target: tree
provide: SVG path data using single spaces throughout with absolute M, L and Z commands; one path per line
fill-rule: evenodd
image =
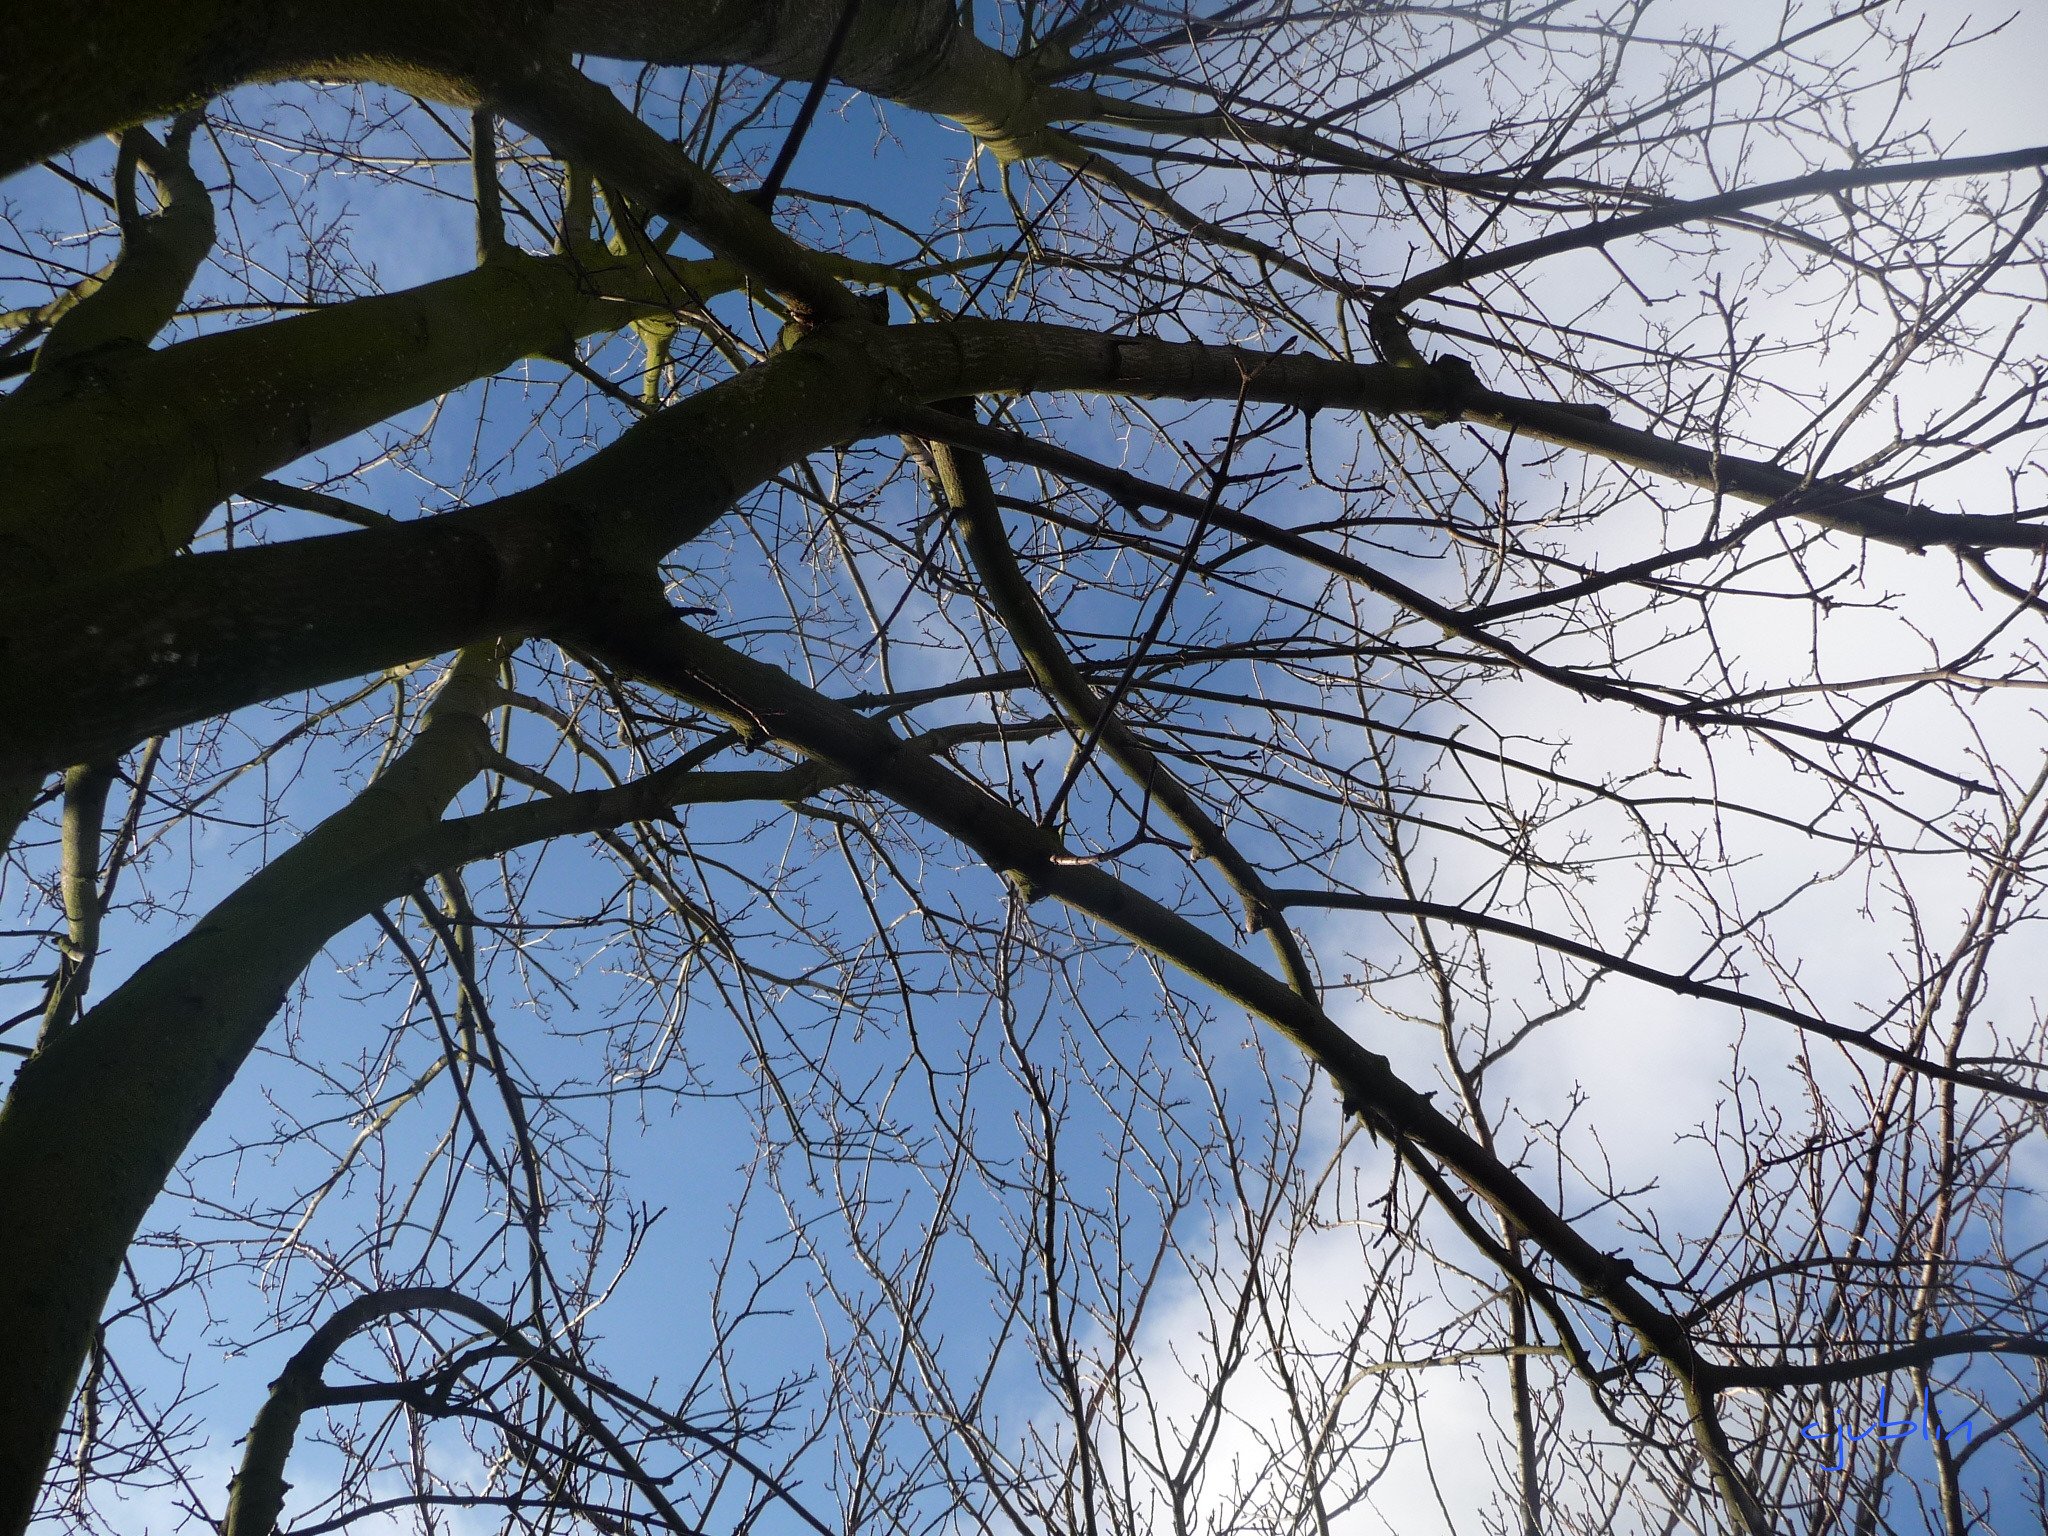
M 121 1492 L 168 1480 L 192 1518 L 268 1533 L 301 1457 L 295 1531 L 464 1507 L 538 1529 L 1329 1529 L 1433 1476 L 1458 1382 L 1499 1398 L 1494 1525 L 1521 1530 L 1982 1528 L 2039 1497 L 2047 1299 L 2028 1184 L 2048 1091 L 2027 956 L 2042 874 L 2040 336 L 2048 148 L 1964 152 L 1913 104 L 1935 67 L 1998 34 L 1880 0 L 1693 27 L 1661 0 L 1187 6 L 864 0 L 59 4 L 0 17 L 14 309 L 0 365 L 0 822 L 10 829 L 17 1070 L 0 1114 L 0 1527 L 118 1521 Z M 729 1209 L 694 1382 L 661 1384 L 640 1248 Z M 392 290 L 353 249 L 373 205 L 472 210 L 474 265 Z M 662 1103 L 741 1134 L 690 1179 L 646 1170 L 628 1129 Z M 188 1393 L 232 1378 L 193 1342 L 273 1340 L 285 1368 L 233 1427 Z M 225 1505 L 189 1465 L 247 1430 Z M 1683 1077 L 1616 1082 L 1648 1036 Z

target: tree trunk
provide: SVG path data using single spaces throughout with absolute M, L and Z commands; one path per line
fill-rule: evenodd
M 313 955 L 342 928 L 433 870 L 394 867 L 390 855 L 432 824 L 486 760 L 490 742 L 481 714 L 495 668 L 494 647 L 467 653 L 438 697 L 414 745 L 374 784 L 207 914 L 198 925 L 23 1064 L 0 1111 L 0 1238 L 8 1258 L 0 1274 L 0 1336 L 12 1341 L 0 1359 L 0 1534 L 15 1536 L 26 1527 L 96 1327 L 135 1232 L 188 1146 Z

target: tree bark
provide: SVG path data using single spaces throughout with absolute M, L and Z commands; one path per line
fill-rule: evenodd
M 543 36 L 561 51 L 668 64 L 739 64 L 798 81 L 815 76 L 837 21 L 837 8 L 810 0 L 567 0 L 557 5 L 488 6 L 469 0 L 371 0 L 338 8 L 300 0 L 199 0 L 167 8 L 147 0 L 53 0 L 47 5 L 13 7 L 0 24 L 0 59 L 9 60 L 7 90 L 0 93 L 0 175 L 9 174 L 98 133 L 142 122 L 241 84 L 291 77 L 377 80 L 440 101 L 473 108 L 485 93 L 476 65 L 491 40 L 511 34 L 529 53 Z M 834 73 L 849 85 L 958 122 L 1007 159 L 1028 153 L 1045 122 L 1045 95 L 1030 67 L 986 46 L 960 23 L 954 0 L 865 0 Z M 76 46 L 81 36 L 96 39 L 91 52 Z
M 0 1335 L 26 1342 L 0 1356 L 0 1531 L 11 1536 L 25 1528 L 96 1326 L 140 1223 L 173 1169 L 278 1010 L 290 985 L 321 947 L 350 925 L 445 871 L 553 838 L 603 831 L 691 804 L 800 801 L 847 780 L 831 765 L 812 763 L 781 769 L 697 772 L 682 764 L 615 787 L 560 795 L 444 821 L 446 807 L 492 755 L 483 713 L 493 701 L 497 647 L 465 651 L 408 749 L 387 773 L 216 907 L 195 928 L 26 1062 L 0 1111 L 0 1232 L 13 1233 L 0 1283 Z M 938 730 L 904 744 L 914 756 L 985 734 L 985 726 Z
M 130 349 L 38 373 L 0 403 L 0 478 L 9 488 L 0 523 L 0 593 L 50 591 L 81 579 L 98 580 L 168 558 L 186 544 L 219 501 L 305 455 L 534 355 L 563 356 L 576 341 L 738 286 L 738 269 L 719 261 L 677 262 L 670 278 L 586 242 L 580 251 L 545 258 L 508 250 L 471 271 L 395 294 L 362 298 L 290 318 L 194 338 L 159 350 Z
M 432 823 L 485 762 L 491 746 L 482 717 L 495 667 L 494 649 L 467 652 L 438 697 L 416 741 L 382 778 L 208 913 L 197 926 L 22 1065 L 0 1112 L 0 1232 L 7 1233 L 7 1262 L 0 1274 L 0 1334 L 11 1341 L 0 1366 L 0 1533 L 25 1529 L 98 1319 L 135 1231 L 188 1145 L 311 956 L 388 888 L 394 876 L 389 854 Z

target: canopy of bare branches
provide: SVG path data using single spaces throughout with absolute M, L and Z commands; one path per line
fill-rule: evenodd
M 1711 26 L 1685 0 L 376 0 L 0 5 L 0 1061 L 0 1530 L 844 1535 L 2026 1530 L 2048 1497 L 2044 916 L 2048 122 L 2000 95 L 2030 33 L 1914 0 L 1736 5 Z

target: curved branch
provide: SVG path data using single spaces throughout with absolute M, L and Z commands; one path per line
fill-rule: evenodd
M 0 1361 L 0 1532 L 24 1529 L 96 1323 L 139 1223 L 313 952 L 360 914 L 364 886 L 389 878 L 392 849 L 434 821 L 482 767 L 490 744 L 481 716 L 496 667 L 495 647 L 478 647 L 457 660 L 411 746 L 367 789 L 213 908 L 198 924 L 22 1065 L 0 1110 L 0 1230 L 9 1233 L 9 1260 L 0 1275 L 0 1335 L 13 1341 Z
M 192 111 L 179 116 L 164 144 L 138 125 L 122 134 L 116 189 L 122 236 L 122 250 L 111 268 L 58 317 L 40 346 L 25 394 L 38 393 L 38 379 L 64 364 L 112 346 L 146 346 L 171 319 L 215 240 L 214 210 L 206 189 L 189 164 L 190 140 L 201 116 Z M 138 164 L 148 170 L 160 198 L 159 210 L 145 217 L 136 211 L 132 178 Z
M 1946 516 L 1846 490 L 1808 485 L 1789 472 L 1586 418 L 1570 409 L 1475 390 L 1461 402 L 1443 370 L 1360 364 L 999 320 L 882 327 L 825 325 L 790 350 L 639 423 L 606 448 L 545 484 L 477 507 L 392 527 L 162 563 L 0 614 L 0 774 L 59 768 L 120 752 L 142 737 L 281 693 L 417 659 L 491 635 L 568 625 L 607 595 L 615 571 L 636 569 L 701 533 L 743 495 L 810 452 L 885 430 L 903 430 L 1001 453 L 1022 440 L 918 407 L 923 400 L 1064 389 L 1143 398 L 1232 399 L 1381 415 L 1452 415 L 1514 429 L 1883 541 L 2048 546 L 2048 525 L 2003 518 Z M 1702 723 L 1737 723 L 1612 681 L 1548 666 L 1407 585 L 1352 561 L 1357 578 L 1434 622 L 1574 691 Z M 1245 526 L 1241 514 L 1215 509 L 1219 526 Z M 1258 535 L 1284 548 L 1286 536 L 1258 521 Z M 1301 540 L 1322 564 L 1343 559 Z
M 336 1352 L 357 1332 L 386 1318 L 421 1311 L 448 1312 L 475 1325 L 517 1356 L 580 1427 L 599 1443 L 671 1530 L 682 1536 L 698 1536 L 697 1526 L 685 1520 L 633 1454 L 572 1387 L 556 1363 L 495 1311 L 450 1288 L 430 1286 L 375 1292 L 352 1300 L 327 1319 L 286 1365 L 251 1425 L 240 1467 L 230 1483 L 230 1500 L 220 1536 L 272 1536 L 287 1487 L 282 1475 L 302 1417 L 324 1400 L 323 1371 Z
M 0 1335 L 17 1341 L 0 1359 L 0 1531 L 24 1526 L 101 1310 L 147 1207 L 271 1021 L 293 979 L 331 937 L 439 872 L 547 839 L 656 817 L 686 803 L 801 800 L 848 780 L 828 764 L 738 772 L 697 772 L 688 759 L 636 781 L 441 821 L 453 797 L 496 755 L 481 715 L 496 699 L 496 647 L 477 647 L 460 657 L 412 745 L 379 779 L 210 911 L 197 925 L 23 1065 L 0 1113 L 0 1230 L 14 1235 L 0 1281 Z M 992 732 L 985 724 L 936 730 L 903 743 L 909 755 L 937 753 Z

